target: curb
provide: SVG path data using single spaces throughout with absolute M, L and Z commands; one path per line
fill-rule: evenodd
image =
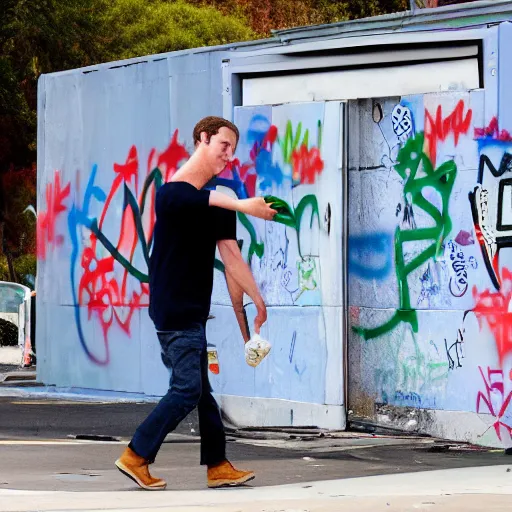
M 6 382 L 19 381 L 36 381 L 36 371 L 15 371 L 13 372 L 6 373 L 4 374 L 0 374 L 0 383 Z

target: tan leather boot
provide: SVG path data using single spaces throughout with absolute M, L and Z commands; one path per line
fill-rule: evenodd
M 229 461 L 225 460 L 219 464 L 212 466 L 208 466 L 207 473 L 208 488 L 214 488 L 228 486 L 239 486 L 255 478 L 254 472 L 237 470 Z
M 138 484 L 142 488 L 148 490 L 164 490 L 167 484 L 164 480 L 152 477 L 149 471 L 148 462 L 143 458 L 136 454 L 131 448 L 127 447 L 124 451 L 120 458 L 114 463 L 120 471 Z

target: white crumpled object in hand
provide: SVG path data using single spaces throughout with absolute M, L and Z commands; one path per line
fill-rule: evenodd
M 253 367 L 257 366 L 269 352 L 271 348 L 271 344 L 267 341 L 261 338 L 259 334 L 254 334 L 250 340 L 245 344 L 245 356 L 247 364 Z

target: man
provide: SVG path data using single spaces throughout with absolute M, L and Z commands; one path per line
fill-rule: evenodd
M 254 472 L 236 470 L 225 457 L 225 435 L 218 407 L 211 393 L 208 377 L 207 347 L 205 327 L 210 308 L 216 243 L 225 266 L 226 277 L 238 319 L 240 312 L 240 299 L 245 291 L 250 297 L 258 310 L 253 329 L 257 332 L 266 320 L 266 308 L 249 268 L 242 259 L 236 240 L 236 210 L 270 221 L 276 213 L 262 198 L 237 200 L 218 192 L 202 189 L 208 182 L 222 171 L 233 156 L 239 139 L 239 132 L 235 125 L 224 119 L 216 117 L 206 117 L 197 124 L 193 132 L 195 151 L 191 157 L 168 182 L 160 188 L 156 197 L 156 219 L 153 250 L 150 261 L 150 315 L 155 325 L 165 366 L 172 371 L 169 390 L 149 416 L 137 429 L 130 443 L 116 463 L 119 470 L 132 479 L 141 487 L 148 490 L 164 490 L 166 481 L 152 477 L 147 466 L 153 462 L 166 436 L 197 406 L 201 438 L 201 464 L 207 465 L 207 482 L 209 487 L 240 485 L 254 478 Z

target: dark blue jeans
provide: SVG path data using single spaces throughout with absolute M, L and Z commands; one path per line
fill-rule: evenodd
M 167 368 L 172 371 L 169 390 L 143 423 L 137 429 L 129 446 L 136 453 L 152 464 L 167 434 L 173 431 L 182 420 L 197 406 L 201 440 L 201 464 L 213 465 L 225 460 L 225 434 L 218 406 L 212 395 L 208 375 L 207 345 L 204 325 L 199 323 L 186 330 L 158 333 L 161 349 L 162 360 Z

